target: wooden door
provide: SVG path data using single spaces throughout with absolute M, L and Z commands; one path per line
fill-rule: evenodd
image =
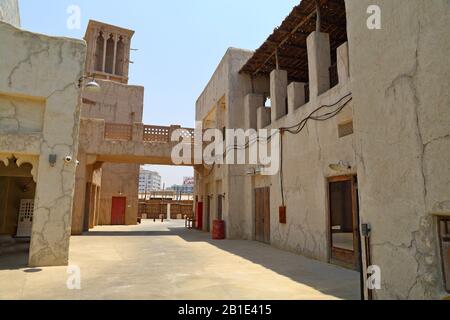
M 357 197 L 357 180 L 356 176 L 344 176 L 342 177 L 336 177 L 329 180 L 329 203 L 330 215 L 329 219 L 330 223 L 330 236 L 331 262 L 337 264 L 359 271 L 361 263 L 360 258 L 360 244 L 359 221 L 359 213 Z
M 223 195 L 219 195 L 217 198 L 217 216 L 219 221 L 222 221 L 223 219 Z
M 197 222 L 197 229 L 202 230 L 203 230 L 203 202 L 199 202 L 198 205 L 197 210 L 197 214 L 196 218 Z
M 211 216 L 210 218 L 211 206 L 211 197 L 208 196 L 207 199 L 206 215 L 205 220 L 206 231 L 209 232 L 210 232 L 210 222 Z
M 86 185 L 85 194 L 85 204 L 84 209 L 83 228 L 83 232 L 89 232 L 90 211 L 91 209 L 91 201 L 92 192 L 91 194 L 92 185 L 91 183 L 87 183 Z
M 257 241 L 269 244 L 270 242 L 270 188 L 256 188 L 255 191 L 255 237 L 256 241 Z
M 112 201 L 111 226 L 112 225 L 125 225 L 125 220 L 126 206 L 127 198 L 125 197 L 114 197 L 113 196 Z

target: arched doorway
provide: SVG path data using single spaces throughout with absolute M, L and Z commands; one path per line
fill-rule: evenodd
M 17 158 L 12 157 L 10 158 L 4 158 L 0 163 L 0 257 L 17 254 L 29 253 L 29 248 L 32 228 L 36 187 L 36 183 L 33 176 L 33 165 Z M 28 256 L 25 256 L 24 262 L 26 263 Z

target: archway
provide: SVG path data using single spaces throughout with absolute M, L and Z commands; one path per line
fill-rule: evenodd
M 28 160 L 24 157 L 12 157 L 2 157 L 0 164 L 0 257 L 18 254 L 28 253 L 29 249 L 32 229 L 36 184 L 35 180 L 36 174 L 32 161 Z M 28 257 L 23 261 L 26 266 Z

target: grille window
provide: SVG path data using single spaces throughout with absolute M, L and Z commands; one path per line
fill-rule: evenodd
M 338 126 L 339 138 L 342 138 L 353 134 L 354 133 L 353 122 L 352 120 L 351 122 L 349 122 L 341 124 Z

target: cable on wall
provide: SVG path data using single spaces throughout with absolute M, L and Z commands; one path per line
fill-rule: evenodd
M 278 132 L 273 134 L 268 137 L 266 142 L 269 143 L 276 134 L 280 132 L 280 168 L 279 172 L 280 176 L 280 185 L 282 201 L 282 205 L 285 206 L 284 182 L 283 163 L 283 137 L 285 132 L 294 135 L 298 135 L 305 129 L 307 125 L 310 120 L 315 121 L 321 122 L 329 120 L 335 117 L 342 112 L 343 109 L 353 100 L 352 93 L 348 93 L 348 94 L 344 96 L 335 103 L 328 105 L 323 105 L 319 107 L 313 111 L 305 118 L 295 125 L 288 127 L 282 127 L 278 129 Z M 255 143 L 262 140 L 258 137 L 248 142 L 242 147 L 234 145 L 226 150 L 223 156 L 226 157 L 229 151 L 236 150 L 245 150 Z M 341 106 L 335 110 L 322 114 L 315 116 L 318 112 L 324 109 L 329 109 L 334 107 L 338 105 L 348 98 L 348 100 Z M 215 169 L 215 164 L 214 162 L 211 168 L 205 178 L 210 176 Z

